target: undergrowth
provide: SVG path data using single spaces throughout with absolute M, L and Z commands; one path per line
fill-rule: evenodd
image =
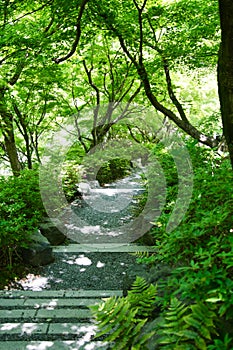
M 233 200 L 232 184 L 233 176 L 232 170 L 228 159 L 222 160 L 213 151 L 190 144 L 188 148 L 192 160 L 194 176 L 194 185 L 192 197 L 188 210 L 179 226 L 171 232 L 166 232 L 166 226 L 175 205 L 179 181 L 172 157 L 160 145 L 155 147 L 153 151 L 159 159 L 167 181 L 167 193 L 166 202 L 160 217 L 154 223 L 150 233 L 154 237 L 156 254 L 148 255 L 142 253 L 137 262 L 143 262 L 155 267 L 160 264 L 169 265 L 172 272 L 167 278 L 159 280 L 153 291 L 153 295 L 148 293 L 151 303 L 145 297 L 145 290 L 152 290 L 149 283 L 145 289 L 146 281 L 137 279 L 126 297 L 107 300 L 99 306 L 95 306 L 94 313 L 99 325 L 102 335 L 108 333 L 108 339 L 112 341 L 112 349 L 168 349 L 233 350 L 233 344 L 233 233 L 233 218 L 232 214 Z M 137 327 L 137 333 L 132 331 Z M 140 347 L 137 347 L 141 340 Z
M 43 205 L 41 200 L 37 172 L 32 170 L 24 170 L 19 177 L 14 177 L 12 176 L 0 178 L 0 271 L 0 287 L 2 287 L 11 280 L 23 273 L 24 269 L 21 263 L 20 256 L 20 249 L 27 246 L 30 241 L 31 234 L 36 230 L 41 219 L 45 213 Z

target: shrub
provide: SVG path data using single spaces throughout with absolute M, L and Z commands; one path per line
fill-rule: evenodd
M 62 169 L 62 180 L 63 190 L 65 194 L 67 201 L 70 202 L 72 201 L 78 196 L 77 185 L 81 180 L 83 172 L 83 170 L 82 166 L 73 161 L 70 160 L 65 162 Z
M 118 179 L 120 179 L 126 176 L 130 173 L 130 160 L 119 158 L 114 158 L 116 159 L 112 159 L 107 162 L 102 166 L 101 167 L 98 172 L 96 178 L 99 182 L 102 185 L 107 183 L 112 182 Z
M 1 255 L 0 262 L 1 266 L 12 266 L 13 258 L 17 256 L 17 253 L 21 247 L 25 247 L 30 240 L 30 234 L 35 231 L 42 216 L 45 214 L 39 191 L 38 177 L 36 172 L 32 170 L 26 170 L 28 171 L 23 171 L 19 177 L 14 177 L 12 176 L 0 178 L 0 257 Z
M 232 209 L 233 203 L 232 184 L 233 176 L 230 163 L 227 159 L 222 160 L 211 150 L 189 145 L 194 171 L 194 186 L 192 199 L 188 210 L 181 224 L 170 233 L 166 233 L 166 226 L 176 201 L 178 180 L 173 161 L 167 152 L 158 144 L 153 150 L 163 168 L 167 183 L 167 196 L 165 206 L 159 219 L 150 232 L 154 237 L 157 249 L 155 255 L 141 257 L 141 261 L 156 265 L 161 263 L 172 267 L 172 274 L 165 279 L 158 280 L 156 302 L 161 308 L 159 315 L 163 321 L 152 329 L 152 333 L 158 334 L 153 344 L 153 349 L 222 349 L 231 350 L 233 346 L 233 331 L 232 327 L 233 319 L 233 283 L 232 279 L 233 271 L 233 224 Z M 111 312 L 109 303 L 100 310 L 105 310 L 105 317 L 102 313 L 102 324 L 117 307 L 115 303 Z M 128 297 L 125 298 L 125 307 L 129 315 L 135 306 L 129 305 Z M 120 325 L 112 321 L 111 327 L 116 335 Z M 134 348 L 134 339 L 131 338 L 128 349 Z M 124 304 L 122 300 L 117 311 L 124 310 Z M 128 332 L 121 334 L 121 338 L 126 340 Z M 139 330 L 141 335 L 144 331 L 147 323 Z M 116 320 L 122 320 L 119 312 Z M 115 336 L 116 348 L 119 340 Z M 143 343 L 143 349 L 148 349 L 147 345 Z M 138 299 L 137 304 L 140 311 L 140 303 Z M 136 321 L 132 314 L 132 322 Z M 132 323 L 127 328 L 131 329 Z M 149 315 L 153 315 L 153 309 Z M 141 339 L 139 334 L 137 339 Z

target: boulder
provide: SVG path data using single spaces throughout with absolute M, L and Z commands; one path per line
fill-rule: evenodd
M 90 194 L 91 190 L 90 184 L 85 182 L 80 182 L 78 185 L 78 192 L 79 190 L 82 194 L 86 195 Z
M 55 224 L 48 219 L 46 222 L 42 223 L 41 223 L 39 228 L 42 235 L 47 238 L 51 245 L 55 246 L 57 245 L 61 245 L 66 239 L 67 238 L 66 235 L 61 232 Z
M 41 234 L 38 229 L 37 233 L 36 231 L 32 236 L 32 240 L 28 247 L 26 248 L 22 248 L 22 256 L 24 263 L 29 265 L 36 266 L 40 266 L 49 264 L 53 262 L 54 260 L 53 251 L 52 253 L 52 248 L 47 239 L 43 236 Z

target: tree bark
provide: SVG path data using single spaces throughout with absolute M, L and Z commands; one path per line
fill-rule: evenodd
M 0 90 L 0 118 L 1 116 L 0 124 L 4 138 L 4 141 L 6 153 L 9 159 L 12 171 L 14 176 L 18 176 L 20 174 L 21 166 L 18 156 L 15 140 L 14 134 L 13 117 L 12 113 L 8 111 L 6 106 L 4 96 L 5 92 L 5 88 L 3 86 Z
M 15 142 L 13 124 L 13 117 L 11 114 L 5 115 L 1 115 L 5 125 L 3 132 L 6 151 L 7 154 L 9 159 L 12 171 L 14 176 L 19 176 L 20 174 L 21 169 L 21 165 L 19 161 L 17 150 Z
M 219 52 L 218 69 L 218 85 L 220 104 L 222 118 L 223 128 L 223 133 L 225 137 L 228 147 L 232 167 L 233 169 L 233 15 L 233 0 L 219 0 L 219 8 L 221 31 L 221 43 Z
M 9 159 L 12 171 L 14 176 L 19 176 L 22 169 L 19 159 L 15 140 L 14 131 L 14 121 L 13 114 L 8 109 L 5 99 L 6 98 L 5 94 L 8 89 L 7 84 L 0 87 L 0 126 L 2 129 L 2 133 L 3 133 L 6 152 Z M 11 78 L 9 79 L 7 83 L 12 86 L 16 84 L 23 70 L 25 64 L 25 60 L 19 59 L 15 67 L 15 71 Z

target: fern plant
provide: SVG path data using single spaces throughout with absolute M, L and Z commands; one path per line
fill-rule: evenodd
M 157 291 L 155 286 L 146 282 L 143 278 L 137 277 L 126 297 L 122 298 L 112 297 L 99 304 L 90 307 L 92 312 L 96 319 L 99 330 L 96 336 L 98 338 L 104 335 L 108 335 L 105 340 L 112 343 L 112 349 L 117 350 L 125 349 L 140 350 L 147 349 L 146 344 L 148 340 L 156 333 L 152 331 L 143 335 L 142 332 L 144 326 L 152 314 L 156 301 L 156 293 Z
M 122 298 L 112 297 L 99 304 L 90 307 L 98 325 L 99 331 L 95 337 L 106 336 L 105 340 L 111 343 L 111 349 L 116 350 L 126 349 L 137 350 L 144 350 L 148 349 L 148 342 L 152 341 L 156 349 L 177 350 L 205 350 L 213 349 L 213 340 L 212 333 L 216 334 L 214 320 L 217 318 L 215 313 L 210 306 L 200 302 L 187 306 L 176 298 L 172 298 L 169 306 L 162 316 L 162 320 L 157 319 L 153 324 L 153 314 L 155 309 L 159 304 L 159 300 L 156 286 L 149 284 L 141 277 L 137 277 L 126 297 Z M 230 340 L 225 339 L 226 349 Z M 147 323 L 154 326 L 148 328 L 147 329 Z M 219 343 L 219 340 L 214 340 L 215 344 Z
M 135 251 L 137 252 L 129 253 L 129 254 L 133 256 L 134 256 L 139 259 L 148 258 L 150 256 L 150 252 L 148 251 Z
M 158 332 L 160 336 L 159 342 L 164 349 L 181 350 L 179 349 L 190 350 L 194 349 L 207 350 L 207 342 L 211 340 L 211 335 L 214 331 L 214 320 L 216 316 L 214 312 L 208 308 L 204 303 L 197 303 L 190 306 L 187 306 L 182 303 L 176 298 L 172 298 L 170 306 L 168 310 L 165 314 L 164 319 Z
M 137 277 L 135 282 L 132 285 L 131 290 L 128 291 L 127 299 L 131 305 L 132 309 L 137 309 L 137 316 L 146 317 L 150 317 L 155 306 L 157 298 L 157 287 L 152 284 L 148 284 L 145 279 L 141 277 Z
M 137 251 L 129 254 L 132 255 L 136 257 L 137 259 L 136 258 L 137 263 L 141 264 L 145 264 L 149 266 L 153 266 L 155 264 L 156 258 L 156 253 L 154 253 L 147 251 Z

